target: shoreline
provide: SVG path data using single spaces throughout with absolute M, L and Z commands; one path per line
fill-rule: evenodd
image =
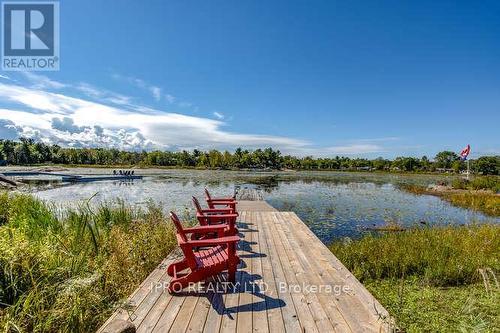
M 497 193 L 492 190 L 482 189 L 475 190 L 471 189 L 457 189 L 447 186 L 437 185 L 433 187 L 425 187 L 417 185 L 410 185 L 406 184 L 401 186 L 401 189 L 410 193 L 417 195 L 430 195 L 438 197 L 456 206 L 481 212 L 488 216 L 495 217 L 500 217 L 500 193 Z
M 431 172 L 425 171 L 419 172 L 380 170 L 364 170 L 342 169 L 263 169 L 241 168 L 231 168 L 227 169 L 221 168 L 193 167 L 167 166 L 128 165 L 97 165 L 75 164 L 35 164 L 31 165 L 14 165 L 0 166 L 0 173 L 4 170 L 20 171 L 23 170 L 42 170 L 48 172 L 58 172 L 77 169 L 90 170 L 94 169 L 103 170 L 123 169 L 142 170 L 164 170 L 207 171 L 242 172 L 251 172 L 259 174 L 273 173 L 286 174 L 291 174 L 301 172 L 334 173 L 351 173 L 355 174 L 392 175 L 439 176 L 447 178 L 464 177 L 464 174 L 451 173 Z M 483 177 L 483 175 L 471 175 L 474 177 Z

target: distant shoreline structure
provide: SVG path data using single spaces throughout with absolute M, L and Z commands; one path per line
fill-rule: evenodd
M 214 169 L 263 171 L 280 170 L 319 170 L 364 171 L 412 172 L 459 173 L 467 170 L 467 165 L 458 154 L 452 151 L 443 151 L 436 154 L 432 159 L 426 156 L 419 157 L 403 156 L 390 159 L 380 157 L 373 159 L 354 157 L 337 156 L 333 157 L 314 157 L 310 156 L 300 157 L 289 155 L 284 155 L 278 150 L 271 148 L 248 150 L 237 148 L 234 152 L 214 150 L 202 151 L 195 149 L 191 151 L 122 151 L 111 148 L 64 148 L 57 145 L 51 145 L 29 139 L 24 139 L 20 141 L 6 140 L 0 140 L 0 166 L 13 165 L 59 165 L 98 166 L 115 167 L 119 166 Z M 500 155 L 495 156 L 482 156 L 476 159 L 469 159 L 471 173 L 489 175 L 500 175 Z

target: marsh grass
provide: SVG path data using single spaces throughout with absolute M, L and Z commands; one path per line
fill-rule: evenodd
M 484 213 L 491 216 L 500 216 L 500 195 L 491 193 L 483 192 L 476 192 L 466 191 L 468 192 L 454 193 L 444 193 L 442 196 L 445 200 L 456 206 L 457 206 L 483 212 Z
M 500 216 L 500 194 L 497 193 L 500 186 L 497 177 L 479 177 L 474 184 L 474 181 L 469 183 L 462 179 L 457 179 L 452 182 L 453 189 L 449 190 L 442 190 L 438 191 L 429 189 L 425 186 L 412 184 L 401 184 L 397 187 L 407 192 L 419 195 L 431 195 L 438 196 L 455 206 L 478 211 L 490 216 Z M 496 180 L 490 180 L 494 178 Z
M 403 190 L 407 192 L 419 195 L 426 194 L 434 194 L 429 190 L 428 190 L 426 186 L 421 185 L 417 184 L 408 184 L 402 183 L 404 184 L 398 184 L 398 188 Z
M 76 209 L 63 212 L 28 195 L 1 193 L 0 199 L 0 328 L 4 331 L 67 332 L 91 331 L 108 318 L 117 305 L 130 294 L 176 245 L 172 227 L 158 206 L 151 204 L 145 209 L 134 209 L 121 202 L 102 204 L 94 208 L 85 203 Z
M 486 293 L 483 285 L 479 283 L 462 286 L 440 287 L 427 285 L 414 278 L 394 280 L 388 279 L 373 281 L 364 281 L 365 285 L 376 298 L 381 301 L 390 314 L 396 318 L 398 327 L 404 332 L 495 332 L 500 326 L 500 317 L 498 311 L 498 305 L 500 301 L 500 294 L 498 290 L 492 295 Z
M 451 182 L 451 186 L 455 189 L 482 190 L 489 190 L 495 193 L 500 192 L 500 177 L 496 176 L 477 176 L 469 180 L 462 178 L 456 178 Z
M 379 236 L 369 235 L 359 240 L 347 242 L 337 242 L 331 245 L 332 251 L 395 317 L 400 328 L 405 331 L 417 332 L 424 331 L 490 331 L 499 325 L 499 312 L 497 307 L 500 296 L 497 275 L 500 270 L 500 227 L 496 225 L 475 225 L 463 227 L 429 227 L 413 229 L 399 233 L 384 234 Z

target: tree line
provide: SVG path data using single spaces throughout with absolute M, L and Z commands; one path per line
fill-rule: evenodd
M 67 148 L 43 143 L 27 138 L 22 138 L 18 141 L 0 139 L 0 163 L 4 165 L 29 165 L 47 163 L 81 165 L 126 165 L 205 168 L 222 169 L 283 169 L 306 170 L 359 170 L 374 171 L 378 170 L 416 172 L 459 172 L 466 169 L 466 163 L 460 160 L 458 155 L 451 151 L 441 151 L 432 160 L 425 156 L 420 158 L 402 156 L 391 160 L 380 157 L 375 159 L 341 157 L 337 156 L 330 158 L 299 157 L 288 155 L 282 155 L 280 151 L 269 148 L 250 151 L 239 148 L 233 152 L 213 150 L 205 152 L 196 149 L 192 151 L 123 151 L 115 149 L 97 148 Z M 470 161 L 471 170 L 479 174 L 500 175 L 500 156 L 484 156 Z

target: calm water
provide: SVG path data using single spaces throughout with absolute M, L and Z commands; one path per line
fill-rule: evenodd
M 93 197 L 92 202 L 96 203 L 104 201 L 112 202 L 119 198 L 132 205 L 144 205 L 150 200 L 160 204 L 167 210 L 178 210 L 191 209 L 190 199 L 193 194 L 202 197 L 204 187 L 209 187 L 215 196 L 232 194 L 235 186 L 255 186 L 263 191 L 266 201 L 278 209 L 295 211 L 311 229 L 326 243 L 342 237 L 356 237 L 368 232 L 367 228 L 383 225 L 387 223 L 397 223 L 405 226 L 443 224 L 464 224 L 489 221 L 499 223 L 500 219 L 488 217 L 468 210 L 455 207 L 434 196 L 413 195 L 398 189 L 398 184 L 407 183 L 427 185 L 443 179 L 443 177 L 414 175 L 381 175 L 362 173 L 316 172 L 264 173 L 244 172 L 169 170 L 145 170 L 140 172 L 146 175 L 145 179 L 128 182 L 111 181 L 88 183 L 82 183 L 60 186 L 53 182 L 49 187 L 36 184 L 29 190 L 40 198 L 64 206 L 72 206 Z M 109 172 L 96 169 L 86 169 L 85 173 L 91 174 Z

